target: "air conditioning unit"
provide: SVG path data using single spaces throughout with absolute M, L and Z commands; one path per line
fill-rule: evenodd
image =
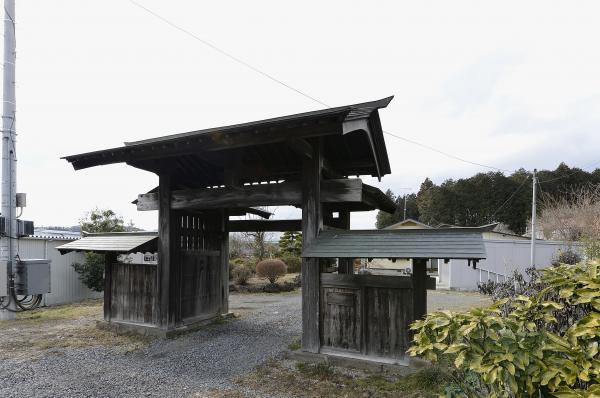
M 17 220 L 17 235 L 18 237 L 22 237 L 34 235 L 34 222 L 32 221 L 21 220 Z
M 51 291 L 50 266 L 51 260 L 45 259 L 20 259 L 17 264 L 15 279 L 15 287 L 17 295 L 30 295 L 50 293 Z

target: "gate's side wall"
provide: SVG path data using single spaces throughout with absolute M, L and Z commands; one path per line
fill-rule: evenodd
M 351 354 L 359 354 L 367 356 L 402 359 L 409 346 L 410 339 L 408 327 L 414 321 L 413 290 L 413 280 L 409 277 L 397 277 L 373 275 L 321 274 L 320 315 L 320 338 L 322 350 L 328 350 Z
M 110 272 L 111 286 L 109 293 L 110 295 L 110 321 L 121 321 L 151 325 L 156 324 L 156 307 L 157 303 L 156 290 L 156 276 L 157 266 L 152 264 L 112 263 Z

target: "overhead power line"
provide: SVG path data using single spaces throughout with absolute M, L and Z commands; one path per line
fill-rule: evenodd
M 565 178 L 567 178 L 577 173 L 579 171 L 572 170 L 572 171 L 562 176 L 557 177 L 542 181 L 538 180 L 538 184 L 546 183 L 558 180 Z M 587 171 L 584 169 L 588 169 L 590 168 L 599 165 L 597 164 L 599 163 L 595 162 L 587 166 L 582 167 L 580 170 Z
M 384 130 L 384 133 L 399 139 L 410 143 L 424 148 L 438 153 L 453 159 L 463 162 L 482 167 L 504 172 L 515 172 L 515 170 L 511 170 L 503 169 L 493 166 L 471 161 L 457 156 L 430 146 L 396 134 Z
M 490 220 L 494 218 L 498 212 L 506 206 L 515 196 L 521 189 L 529 179 L 530 176 L 527 176 L 523 181 L 511 195 L 498 207 L 490 217 Z
M 208 41 L 204 39 L 192 32 L 180 26 L 152 10 L 146 7 L 134 0 L 129 0 L 132 4 L 141 9 L 175 29 L 189 36 L 230 59 L 263 76 L 278 84 L 319 104 L 328 108 L 332 108 L 328 104 L 305 92 L 294 87 L 269 73 L 265 72 L 249 63 Z M 465 163 L 503 172 L 514 172 L 514 170 L 508 170 L 468 160 L 414 140 L 386 131 L 384 131 L 385 134 L 445 156 Z
M 327 104 L 312 96 L 288 84 L 268 73 L 250 64 L 230 53 L 218 47 L 212 43 L 202 38 L 190 31 L 176 24 L 137 2 L 133 0 L 130 0 L 131 3 L 147 12 L 172 27 L 184 33 L 223 55 L 265 77 L 299 94 L 309 99 L 326 107 L 332 107 Z

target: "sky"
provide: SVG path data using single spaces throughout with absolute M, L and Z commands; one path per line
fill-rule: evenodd
M 221 1 L 217 2 L 136 0 L 169 21 L 293 87 L 333 107 L 394 96 L 392 103 L 379 113 L 385 130 L 471 161 L 506 169 L 553 169 L 561 162 L 588 169 L 600 166 L 600 46 L 599 1 L 533 1 L 380 1 L 374 2 L 326 1 Z M 75 225 L 91 208 L 110 208 L 141 228 L 156 229 L 157 212 L 137 212 L 131 201 L 158 184 L 156 175 L 121 164 L 75 171 L 61 156 L 120 146 L 123 142 L 319 109 L 323 106 L 243 66 L 143 10 L 132 1 L 32 0 L 17 2 L 17 122 L 18 192 L 27 192 L 27 207 L 22 216 L 38 225 Z M 466 177 L 489 169 L 462 162 L 389 136 L 385 137 L 392 170 L 381 182 L 365 177 L 364 181 L 400 194 L 417 191 L 426 176 L 439 184 L 446 179 Z M 353 213 L 352 228 L 374 228 L 375 212 Z M 295 209 L 278 208 L 276 218 L 293 218 L 299 214 Z

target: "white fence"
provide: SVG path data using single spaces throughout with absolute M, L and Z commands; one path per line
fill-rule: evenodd
M 530 242 L 526 240 L 518 240 L 484 240 L 487 258 L 478 262 L 475 270 L 468 264 L 467 260 L 452 260 L 446 264 L 440 261 L 438 287 L 464 290 L 477 290 L 478 283 L 490 280 L 502 281 L 516 270 L 524 274 L 526 269 L 530 267 Z M 559 250 L 565 250 L 570 247 L 576 251 L 581 252 L 581 247 L 577 245 L 573 246 L 565 242 L 555 241 L 536 241 L 536 268 L 544 268 L 549 266 Z
M 45 258 L 51 260 L 51 293 L 44 295 L 43 305 L 54 305 L 75 302 L 90 298 L 99 298 L 103 297 L 102 292 L 94 292 L 87 288 L 78 278 L 79 274 L 74 270 L 71 264 L 75 262 L 84 262 L 84 257 L 83 253 L 70 253 L 62 255 L 55 248 L 71 240 L 47 238 L 30 237 L 18 239 L 18 252 L 21 259 L 38 259 Z

